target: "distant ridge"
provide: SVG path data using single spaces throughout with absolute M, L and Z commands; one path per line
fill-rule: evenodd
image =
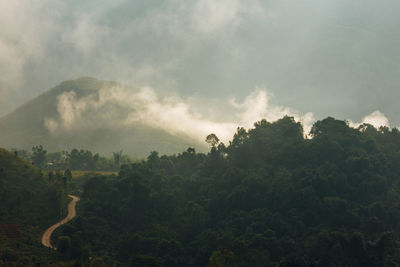
M 89 77 L 82 77 L 75 80 L 64 81 L 55 87 L 22 105 L 10 113 L 0 119 L 0 147 L 26 149 L 30 150 L 33 145 L 43 145 L 48 151 L 69 150 L 73 148 L 79 148 L 88 149 L 92 151 L 108 154 L 112 152 L 122 150 L 130 155 L 140 157 L 148 155 L 151 151 L 155 150 L 161 153 L 175 153 L 183 151 L 188 147 L 195 147 L 201 150 L 204 149 L 204 145 L 186 136 L 178 136 L 172 135 L 160 129 L 156 129 L 140 124 L 134 125 L 121 129 L 104 128 L 90 129 L 82 131 L 77 134 L 67 132 L 54 135 L 45 127 L 45 118 L 58 116 L 57 105 L 57 97 L 63 93 L 69 92 L 73 91 L 78 98 L 93 94 L 97 94 L 100 89 L 120 85 L 119 83 L 110 81 L 104 81 Z

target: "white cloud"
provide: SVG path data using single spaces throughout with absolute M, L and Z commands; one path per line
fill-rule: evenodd
M 149 127 L 163 130 L 173 135 L 185 135 L 202 142 L 209 133 L 214 133 L 225 143 L 232 139 L 237 127 L 251 128 L 255 122 L 264 119 L 270 122 L 274 122 L 287 115 L 302 123 L 305 133 L 309 133 L 315 120 L 313 113 L 309 112 L 304 114 L 289 107 L 271 104 L 271 95 L 264 89 L 258 88 L 241 102 L 231 99 L 230 103 L 233 108 L 233 115 L 223 121 L 218 121 L 210 114 L 206 115 L 196 111 L 189 101 L 178 96 L 162 97 L 151 87 L 144 87 L 136 89 L 130 87 L 116 86 L 114 87 L 107 87 L 84 97 L 79 97 L 72 91 L 61 94 L 57 101 L 58 116 L 45 119 L 45 126 L 51 133 L 56 134 L 67 131 L 80 131 L 88 129 L 107 128 L 121 128 L 139 125 L 145 125 Z M 378 110 L 364 117 L 360 123 L 349 122 L 350 126 L 356 128 L 363 123 L 368 123 L 377 128 L 381 126 L 390 126 L 389 121 L 383 113 Z
M 162 129 L 172 134 L 184 134 L 198 140 L 203 140 L 210 132 L 214 132 L 222 138 L 226 140 L 230 138 L 237 126 L 232 123 L 219 123 L 211 121 L 200 114 L 193 112 L 189 105 L 179 98 L 175 97 L 162 98 L 158 96 L 152 88 L 146 87 L 134 92 L 129 89 L 122 87 L 115 87 L 101 89 L 98 94 L 94 94 L 80 98 L 73 92 L 68 92 L 61 94 L 58 98 L 58 118 L 45 118 L 45 125 L 51 133 L 56 134 L 60 131 L 73 131 L 84 130 L 89 128 L 112 127 L 128 127 L 137 124 L 143 124 L 155 128 Z
M 253 93 L 246 97 L 243 103 L 237 103 L 235 99 L 231 100 L 232 105 L 236 107 L 239 110 L 243 110 L 240 114 L 240 124 L 248 128 L 252 126 L 254 122 L 265 118 L 268 122 L 273 122 L 287 115 L 294 117 L 296 121 L 300 121 L 303 125 L 305 133 L 308 133 L 311 129 L 312 125 L 315 121 L 313 114 L 309 112 L 305 114 L 301 114 L 291 108 L 277 105 L 273 105 L 269 102 L 272 96 L 268 94 L 266 90 L 258 88 Z
M 194 110 L 187 101 L 179 97 L 161 97 L 150 87 L 144 87 L 139 90 L 119 86 L 110 88 L 103 88 L 99 92 L 80 98 L 72 91 L 61 94 L 58 98 L 58 118 L 45 118 L 45 125 L 51 133 L 56 134 L 60 131 L 77 131 L 90 128 L 111 127 L 127 127 L 140 124 L 163 130 L 174 135 L 186 135 L 201 142 L 212 131 L 224 142 L 230 141 L 238 126 L 251 127 L 255 121 L 265 118 L 269 121 L 275 121 L 286 115 L 294 116 L 296 120 L 301 121 L 305 126 L 306 130 L 309 130 L 311 123 L 314 119 L 311 113 L 302 115 L 286 107 L 270 105 L 267 92 L 259 89 L 244 99 L 243 103 L 238 103 L 233 100 L 231 102 L 236 112 L 233 119 L 224 122 L 216 121 Z
M 363 117 L 361 122 L 357 123 L 350 121 L 349 120 L 349 125 L 352 127 L 356 128 L 363 124 L 369 124 L 373 126 L 378 129 L 382 126 L 389 127 L 390 127 L 390 123 L 388 118 L 383 113 L 378 110 L 376 110 L 370 114 L 364 117 Z
M 363 118 L 362 123 L 365 123 L 370 124 L 377 128 L 381 127 L 382 126 L 390 127 L 390 124 L 388 118 L 381 112 L 377 110 L 372 113 L 368 115 Z

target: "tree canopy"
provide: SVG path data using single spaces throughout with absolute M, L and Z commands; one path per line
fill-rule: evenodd
M 330 118 L 319 121 L 312 127 L 311 138 L 305 138 L 302 125 L 289 116 L 272 123 L 264 120 L 256 122 L 253 129 L 239 128 L 228 146 L 218 145 L 213 135 L 207 137 L 212 148 L 209 154 L 196 153 L 193 148 L 176 155 L 165 156 L 153 151 L 145 161 L 122 165 L 118 176 L 110 177 L 99 176 L 89 179 L 84 186 L 80 209 L 80 224 L 71 226 L 75 232 L 79 232 L 92 251 L 100 256 L 106 255 L 112 261 L 123 263 L 148 262 L 149 266 L 388 266 L 400 265 L 400 244 L 398 239 L 400 223 L 400 136 L 399 130 L 384 128 L 376 129 L 370 125 L 362 125 L 357 129 L 351 128 L 346 122 Z

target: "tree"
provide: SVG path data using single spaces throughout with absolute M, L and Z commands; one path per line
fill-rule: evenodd
M 70 153 L 67 153 L 67 160 L 71 169 L 74 170 L 80 169 L 82 163 L 79 154 L 80 154 L 78 150 L 76 149 L 72 149 Z
M 64 173 L 64 177 L 66 178 L 68 182 L 71 182 L 72 180 L 72 174 L 70 170 L 68 168 Z
M 157 151 L 152 151 L 148 157 L 147 156 L 147 161 L 150 166 L 155 167 L 159 166 L 160 159 L 159 155 Z
M 305 138 L 302 125 L 290 116 L 270 123 L 262 119 L 250 129 L 239 128 L 233 139 L 226 147 L 211 133 L 206 139 L 212 147 L 209 153 L 197 153 L 193 147 L 179 154 L 159 156 L 157 152 L 152 152 L 147 159 L 122 168 L 117 177 L 101 177 L 85 182 L 80 209 L 83 227 L 79 234 L 95 251 L 96 255 L 113 255 L 123 264 L 134 266 L 157 266 L 156 259 L 164 266 L 266 266 L 296 267 L 301 266 L 397 266 L 400 262 L 400 243 L 396 234 L 385 234 L 384 230 L 396 232 L 399 228 L 400 186 L 400 131 L 383 128 L 379 130 L 366 125 L 359 129 L 352 128 L 345 122 L 329 118 L 315 123 L 310 138 Z
M 32 154 L 31 158 L 34 165 L 39 168 L 43 168 L 45 166 L 46 160 L 46 155 L 47 151 L 43 149 L 43 146 L 41 145 L 37 146 L 32 147 Z
M 97 163 L 99 160 L 99 155 L 97 154 L 93 155 L 91 151 L 87 150 L 82 150 L 72 149 L 70 153 L 67 153 L 67 162 L 69 163 L 69 167 L 73 170 L 95 170 L 96 168 Z
M 208 135 L 205 140 L 211 147 L 215 147 L 219 142 L 219 138 L 213 133 L 212 133 Z
M 121 150 L 117 152 L 113 152 L 113 156 L 114 164 L 115 168 L 118 169 L 120 168 L 121 162 L 123 151 Z

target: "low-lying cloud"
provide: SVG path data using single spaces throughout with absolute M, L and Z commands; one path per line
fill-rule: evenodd
M 178 96 L 162 97 L 151 87 L 143 87 L 139 89 L 135 89 L 128 87 L 117 86 L 104 88 L 87 96 L 80 97 L 73 91 L 66 92 L 58 96 L 57 101 L 58 116 L 44 119 L 45 127 L 53 134 L 68 131 L 82 131 L 90 129 L 106 128 L 110 127 L 117 128 L 133 127 L 140 125 L 163 130 L 173 135 L 185 135 L 198 141 L 202 142 L 209 133 L 215 133 L 225 144 L 230 140 L 238 127 L 252 128 L 254 122 L 264 119 L 271 122 L 278 120 L 286 115 L 293 116 L 295 120 L 302 123 L 306 135 L 316 120 L 313 113 L 309 112 L 304 114 L 288 107 L 271 104 L 271 96 L 264 88 L 257 88 L 240 102 L 233 98 L 227 103 L 233 111 L 229 119 L 221 121 L 199 112 L 186 100 Z M 358 123 L 349 121 L 350 126 L 356 128 L 362 124 L 367 123 L 377 128 L 381 126 L 390 126 L 389 121 L 383 113 L 377 110 L 366 116 Z M 223 111 L 227 107 L 221 107 Z
M 258 120 L 265 119 L 271 122 L 275 121 L 287 115 L 294 117 L 295 120 L 301 122 L 303 126 L 305 133 L 309 132 L 315 120 L 314 115 L 310 112 L 303 114 L 289 107 L 274 105 L 270 103 L 272 96 L 267 93 L 267 91 L 260 88 L 257 88 L 253 93 L 246 97 L 242 103 L 237 103 L 235 99 L 231 99 L 231 104 L 238 110 L 239 118 L 239 124 L 247 128 L 251 127 L 255 121 L 260 121 Z
M 118 86 L 104 88 L 95 93 L 79 98 L 74 91 L 66 92 L 58 96 L 57 104 L 58 116 L 45 119 L 45 126 L 51 133 L 56 134 L 62 131 L 77 131 L 107 127 L 128 127 L 140 124 L 165 131 L 174 135 L 185 135 L 202 142 L 208 134 L 213 132 L 224 142 L 228 142 L 232 137 L 238 127 L 251 127 L 255 122 L 264 118 L 270 121 L 274 121 L 286 115 L 292 116 L 303 124 L 306 131 L 309 131 L 314 121 L 313 113 L 302 114 L 287 107 L 272 105 L 270 101 L 271 96 L 263 89 L 258 88 L 241 102 L 231 99 L 230 104 L 234 111 L 230 120 L 218 121 L 197 111 L 184 99 L 177 96 L 171 97 L 160 97 L 152 87 L 145 87 L 134 91 L 130 88 Z
M 388 118 L 385 115 L 385 114 L 378 110 L 377 110 L 362 118 L 362 121 L 358 123 L 356 123 L 349 121 L 349 125 L 352 127 L 356 128 L 363 124 L 369 124 L 373 126 L 378 129 L 381 127 L 390 127 L 390 123 Z

